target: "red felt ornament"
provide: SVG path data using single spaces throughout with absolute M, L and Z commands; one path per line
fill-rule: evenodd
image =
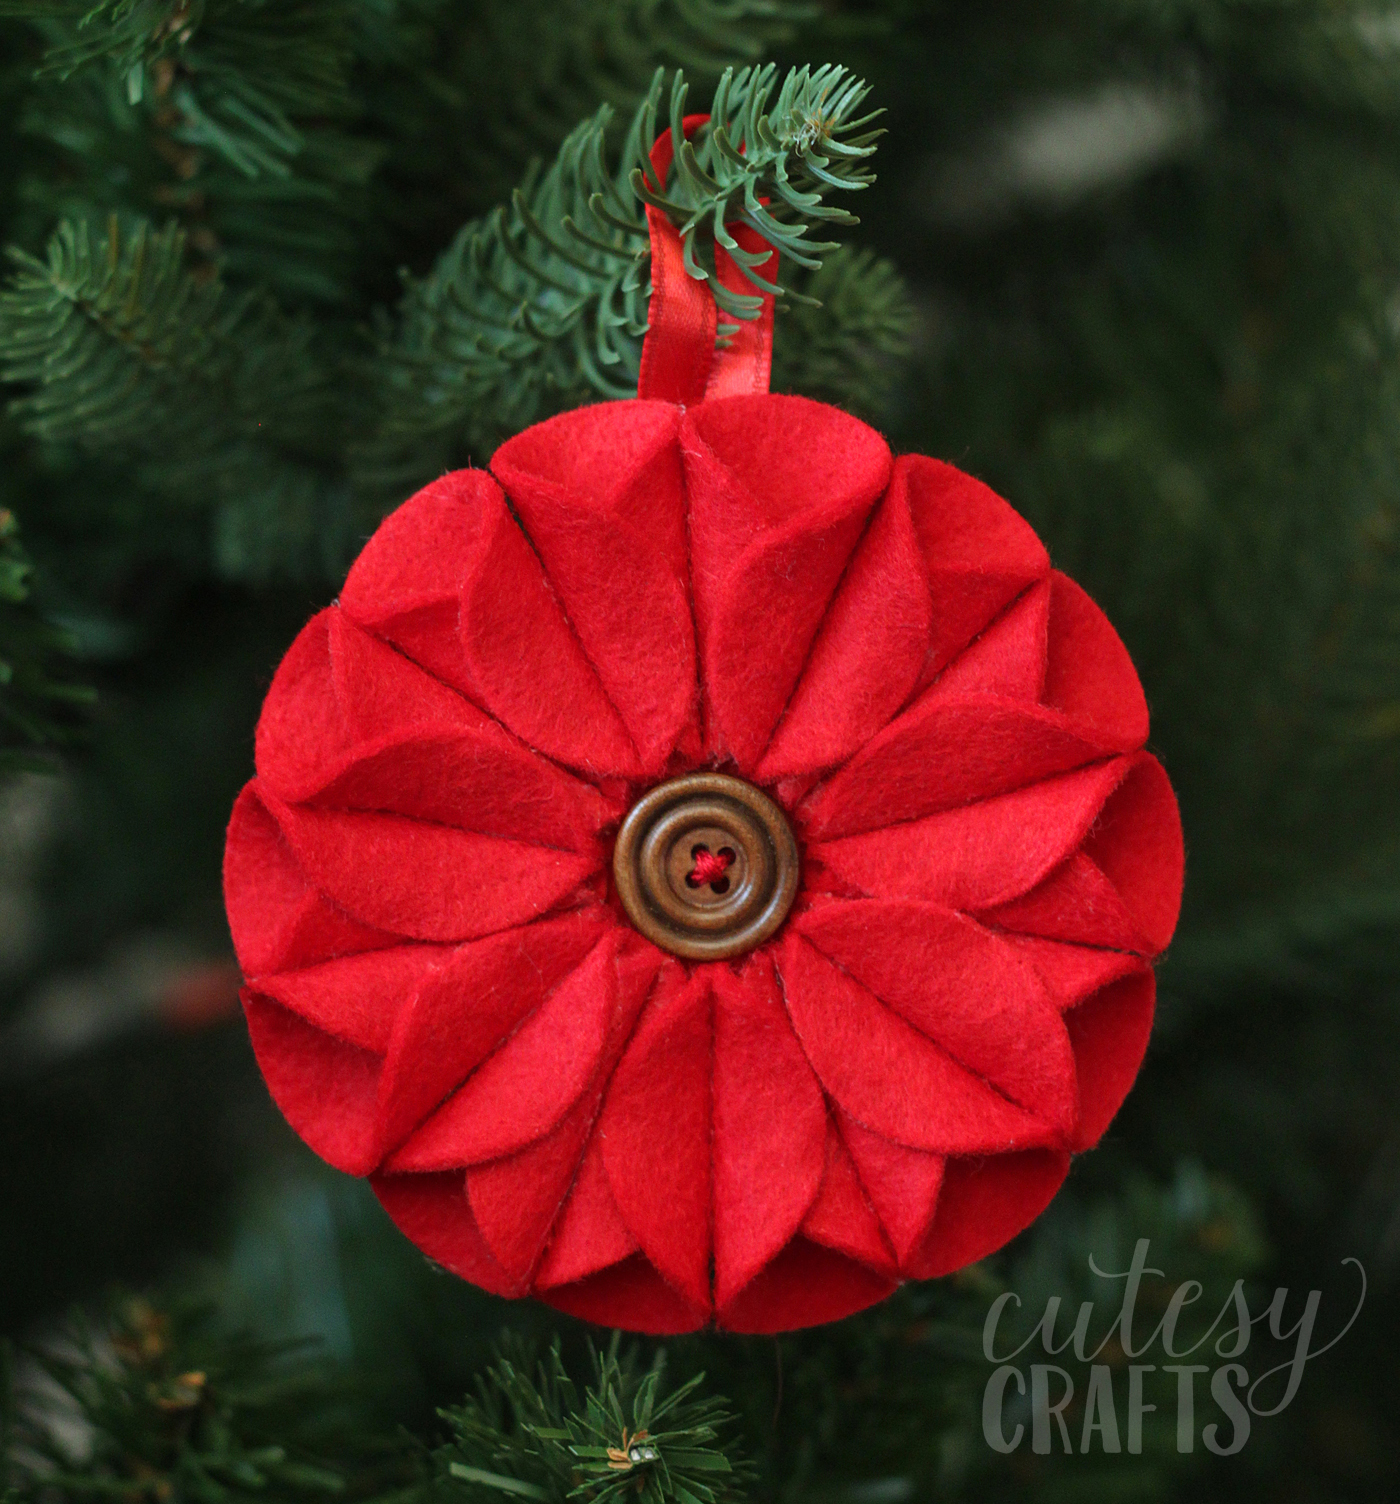
M 250 1035 L 270 1091 L 294 1128 L 326 1161 L 370 1181 L 399 1228 L 440 1264 L 483 1287 L 627 1329 L 777 1331 L 830 1320 L 989 1254 L 1036 1217 L 1124 1100 L 1145 1051 L 1154 999 L 1151 965 L 1175 927 L 1184 867 L 1177 807 L 1163 769 L 1144 748 L 1148 710 L 1128 653 L 1097 606 L 1050 562 L 1030 527 L 987 487 L 937 459 L 892 456 L 877 432 L 829 405 L 766 393 L 772 310 L 714 355 L 714 302 L 684 271 L 674 230 L 652 214 L 654 300 L 639 399 L 584 407 L 535 426 L 500 447 L 488 468 L 444 475 L 387 517 L 352 568 L 338 602 L 308 623 L 279 667 L 257 728 L 256 775 L 236 802 L 224 877 Z M 718 275 L 741 282 L 721 248 Z

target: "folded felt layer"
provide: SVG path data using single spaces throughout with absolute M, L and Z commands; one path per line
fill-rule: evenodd
M 699 700 L 688 563 L 685 550 L 686 507 L 677 434 L 679 410 L 669 403 L 641 402 L 568 412 L 532 428 L 501 446 L 490 465 L 519 515 L 608 698 L 628 729 L 644 771 L 655 774 L 682 741 L 699 749 Z

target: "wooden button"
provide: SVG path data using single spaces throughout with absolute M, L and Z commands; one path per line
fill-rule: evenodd
M 627 915 L 636 929 L 663 949 L 687 959 L 714 960 L 739 954 L 758 946 L 778 929 L 790 909 L 799 883 L 799 856 L 793 833 L 781 809 L 759 789 L 739 779 L 716 773 L 696 773 L 665 782 L 649 792 L 629 811 L 618 834 L 613 862 L 616 886 Z

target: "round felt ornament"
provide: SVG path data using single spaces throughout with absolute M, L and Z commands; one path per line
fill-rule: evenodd
M 224 880 L 251 1038 L 270 1091 L 294 1128 L 331 1165 L 369 1180 L 395 1223 L 440 1265 L 485 1288 L 635 1331 L 778 1331 L 835 1319 L 882 1299 L 903 1279 L 939 1276 L 992 1252 L 1036 1217 L 1115 1113 L 1140 1067 L 1154 1010 L 1152 961 L 1172 935 L 1182 886 L 1182 838 L 1171 786 L 1145 745 L 1148 709 L 1127 652 L 1100 610 L 1050 562 L 1030 527 L 988 487 L 936 459 L 892 455 L 877 432 L 836 408 L 766 391 L 770 310 L 714 358 L 714 321 L 655 222 L 653 323 L 643 355 L 642 397 L 569 411 L 505 442 L 487 467 L 444 475 L 386 518 L 353 566 L 338 601 L 307 624 L 276 672 L 256 734 L 256 775 L 238 799 L 228 835 Z M 665 291 L 671 291 L 709 326 L 687 345 Z

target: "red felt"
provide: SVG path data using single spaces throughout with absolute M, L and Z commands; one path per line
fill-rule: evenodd
M 308 623 L 279 666 L 257 729 L 257 776 L 234 806 L 224 881 L 254 1047 L 274 1098 L 312 1148 L 347 1171 L 370 1174 L 389 1213 L 432 1258 L 497 1293 L 534 1294 L 587 1319 L 661 1333 L 704 1324 L 770 1332 L 835 1318 L 882 1298 L 900 1277 L 930 1277 L 986 1255 L 1035 1217 L 1064 1177 L 1068 1152 L 1097 1142 L 1132 1084 L 1151 1032 L 1154 957 L 1175 926 L 1183 870 L 1180 822 L 1165 773 L 1145 752 L 1147 706 L 1126 651 L 1099 609 L 1050 564 L 1030 528 L 988 487 L 933 459 L 892 459 L 878 433 L 807 399 L 757 395 L 768 336 L 759 328 L 732 359 L 688 374 L 709 396 L 602 404 L 541 423 L 500 448 L 492 469 L 445 475 L 384 520 L 352 570 L 339 602 Z M 788 810 L 803 846 L 802 894 L 775 941 L 726 964 L 680 964 L 634 934 L 610 896 L 611 834 L 630 803 L 661 778 L 716 765 L 755 778 Z
M 1170 940 L 1179 910 L 1184 868 L 1184 852 L 1179 815 L 1170 784 L 1159 763 L 1148 754 L 1141 754 L 1104 808 L 1083 847 L 1034 888 L 1017 899 L 987 910 L 986 920 L 1004 928 L 1048 938 L 1157 955 Z
M 796 922 L 799 933 L 839 969 L 893 1010 L 978 1080 L 1062 1135 L 1071 1131 L 1075 1113 L 1074 1067 L 1063 1020 L 1038 973 L 1013 945 L 964 916 L 931 904 L 903 901 L 863 901 L 815 907 Z
M 925 899 L 959 909 L 985 908 L 1025 894 L 1079 847 L 1106 800 L 1128 771 L 1128 760 L 1119 758 L 1041 781 L 1022 789 L 880 830 L 815 844 L 810 852 L 847 891 L 875 897 Z
M 690 507 L 692 581 L 711 749 L 729 751 L 742 771 L 756 765 L 794 688 L 819 625 L 874 504 L 887 482 L 891 462 L 887 447 L 876 432 L 843 413 L 800 397 L 729 397 L 691 410 L 681 422 L 681 442 Z M 802 453 L 802 465 L 789 463 L 793 453 Z M 771 609 L 775 597 L 784 603 L 780 613 Z
M 548 1133 L 581 1098 L 596 1074 L 612 1016 L 618 1005 L 616 954 L 622 931 L 607 933 L 583 962 L 565 976 L 554 991 L 396 1151 L 388 1167 L 395 1171 L 431 1171 L 476 1164 L 511 1154 Z
M 418 728 L 489 730 L 506 740 L 510 733 L 462 693 L 411 660 L 407 655 L 358 626 L 344 609 L 332 608 L 327 617 L 327 647 L 331 689 L 350 745 Z M 300 706 L 289 705 L 292 737 L 296 740 Z M 328 691 L 318 686 L 312 692 L 324 695 Z
M 253 783 L 245 787 L 235 804 L 226 841 L 223 878 L 226 911 L 239 964 L 245 977 L 252 978 L 280 970 L 307 966 L 332 957 L 399 943 L 399 937 L 358 921 L 324 897 L 310 884 Z
M 819 1192 L 802 1223 L 802 1234 L 806 1239 L 848 1256 L 885 1277 L 892 1277 L 896 1272 L 896 1260 L 842 1138 L 834 1123 L 828 1122 L 825 1165 Z
M 416 939 L 442 941 L 477 937 L 523 923 L 569 900 L 579 902 L 582 885 L 601 869 L 601 852 L 588 856 L 485 835 L 396 815 L 285 804 L 261 786 L 259 791 L 305 875 L 326 897 L 363 923 Z
M 875 1134 L 843 1113 L 839 1115 L 841 1132 L 863 1187 L 893 1247 L 901 1266 L 926 1235 L 935 1210 L 946 1164 L 945 1156 L 909 1148 Z
M 384 520 L 352 568 L 339 602 L 352 619 L 402 649 L 410 658 L 463 692 L 526 741 L 557 760 L 588 771 L 631 774 L 641 771 L 634 745 L 552 591 L 539 560 L 508 511 L 498 484 L 483 471 L 458 471 L 432 483 Z M 554 693 L 539 693 L 547 683 Z
M 536 1274 L 536 1288 L 542 1292 L 558 1285 L 572 1284 L 636 1254 L 638 1245 L 626 1227 L 612 1194 L 603 1161 L 601 1141 L 596 1134 L 589 1140 L 568 1197 L 552 1230 L 549 1245 Z
M 490 1253 L 470 1210 L 461 1173 L 401 1176 L 378 1174 L 371 1179 L 372 1189 L 396 1225 L 422 1251 L 451 1272 L 497 1295 L 515 1296 L 523 1293 L 516 1281 L 506 1274 Z
M 796 933 L 789 933 L 778 949 L 778 968 L 787 1005 L 800 1041 L 826 1091 L 857 1123 L 907 1146 L 943 1153 L 990 1152 L 1060 1140 L 1060 1130 L 1019 1106 L 954 1059 Z
M 525 431 L 499 448 L 491 463 L 537 551 L 608 697 L 628 728 L 645 770 L 656 774 L 698 714 L 698 685 L 685 544 L 685 503 L 676 433 L 679 409 L 668 403 L 642 401 L 567 412 Z
M 323 1032 L 381 1056 L 388 1051 L 396 1018 L 421 985 L 453 955 L 454 947 L 412 944 L 374 950 L 261 977 L 256 984 L 260 994 L 274 1000 Z
M 1148 734 L 1148 711 L 1143 691 L 1127 650 L 1101 610 L 1076 583 L 1057 571 L 1053 572 L 1044 703 L 1062 711 L 1107 747 L 1126 752 L 1142 745 Z
M 887 1297 L 896 1287 L 896 1279 L 886 1277 L 843 1255 L 799 1235 L 719 1315 L 720 1324 L 728 1330 L 746 1333 L 770 1333 L 791 1330 L 844 1318 Z
M 1077 1153 L 1093 1147 L 1100 1139 L 1131 1088 L 1145 1055 L 1153 1018 L 1156 982 L 1151 971 L 1144 969 L 1101 989 L 1065 1016 L 1076 1060 L 1080 1101 L 1079 1120 L 1070 1145 Z
M 758 772 L 764 782 L 832 766 L 852 754 L 893 717 L 913 689 L 926 660 L 933 627 L 933 609 L 924 562 L 910 516 L 908 486 L 892 485 L 855 553 L 816 636 L 798 682 Z
M 611 1192 L 628 1229 L 662 1277 L 692 1305 L 707 1308 L 710 1298 L 711 1210 L 711 1070 L 712 1028 L 709 978 L 703 971 L 688 979 L 669 970 L 663 973 L 609 1084 L 598 1128 Z
M 1052 588 L 1049 580 L 1037 582 L 1015 600 L 949 663 L 936 680 L 936 696 L 950 698 L 978 692 L 1037 702 L 1043 693 L 1047 656 Z
M 333 606 L 314 616 L 294 641 L 277 670 L 260 715 L 256 736 L 256 759 L 259 775 L 280 797 L 292 801 L 311 798 L 323 789 L 353 750 L 409 737 L 415 733 L 491 733 L 505 741 L 503 729 L 466 699 L 351 622 L 343 611 Z
M 458 947 L 449 960 L 430 976 L 397 1018 L 385 1063 L 379 1107 L 383 1143 L 391 1149 L 403 1141 L 589 953 L 605 922 L 596 908 L 523 927 Z
M 1064 1181 L 1069 1165 L 1069 1153 L 1048 1148 L 988 1158 L 950 1158 L 934 1222 L 922 1247 L 909 1261 L 908 1272 L 913 1278 L 934 1278 L 951 1272 L 992 1254 L 1041 1214 Z
M 1106 950 L 1024 936 L 1007 937 L 1039 972 L 1062 1012 L 1074 1007 L 1103 987 L 1126 976 L 1143 970 L 1145 962 L 1129 953 Z
M 417 820 L 581 854 L 596 855 L 598 832 L 613 812 L 595 789 L 562 772 L 549 762 L 489 731 L 448 733 L 426 732 L 408 738 L 363 745 L 343 760 L 315 796 L 315 804 L 333 809 L 395 813 Z
M 400 648 L 408 657 L 441 679 L 475 697 L 477 690 L 465 661 L 458 632 L 460 588 L 491 551 L 492 539 L 510 520 L 498 487 L 484 471 L 464 470 L 444 475 L 412 496 L 382 521 L 350 569 L 338 600 L 350 619 Z
M 593 1092 L 579 1100 L 548 1135 L 511 1156 L 467 1169 L 468 1204 L 494 1258 L 513 1276 L 526 1283 L 539 1260 L 548 1235 L 572 1185 L 597 1112 L 598 1092 Z
M 382 1063 L 380 1056 L 319 1031 L 290 1011 L 246 988 L 242 996 L 252 1045 L 268 1089 L 289 1123 L 314 1151 L 333 1166 L 352 1175 L 365 1175 L 375 1168 L 382 1156 L 382 1141 L 377 1130 L 374 1108 Z
M 934 604 L 934 625 L 920 679 L 926 684 L 1016 597 L 1048 572 L 1048 556 L 1031 528 L 1008 504 L 980 482 L 944 462 L 920 456 L 905 456 L 896 462 L 892 488 L 907 490 L 911 515 L 925 560 Z
M 703 1326 L 711 1315 L 708 1305 L 692 1305 L 684 1296 L 668 1285 L 640 1253 L 578 1282 L 554 1286 L 537 1292 L 542 1301 L 566 1313 L 605 1326 L 620 1327 L 632 1331 L 662 1335 L 685 1333 Z
M 770 959 L 760 952 L 738 975 L 723 966 L 711 969 L 714 1003 L 713 1132 L 715 1299 L 720 1306 L 727 1303 L 794 1235 L 816 1196 L 826 1164 L 827 1113 L 821 1090 L 794 1034 L 779 994 Z
M 313 618 L 284 658 L 263 708 L 256 737 L 259 778 L 280 797 L 291 802 L 312 800 L 326 807 L 400 813 L 414 818 L 581 852 L 592 851 L 600 825 L 617 815 L 594 788 L 568 775 L 512 737 L 468 701 L 348 621 L 334 607 Z
M 936 688 L 889 725 L 804 801 L 803 812 L 811 836 L 827 838 L 873 830 L 1014 790 L 1101 759 L 1117 749 L 1083 735 L 1083 729 L 1055 710 L 995 696 L 940 697 Z

